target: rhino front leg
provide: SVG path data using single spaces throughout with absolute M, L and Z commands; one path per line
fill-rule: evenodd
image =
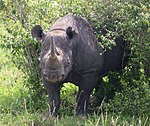
M 49 100 L 49 109 L 48 116 L 56 116 L 56 114 L 60 106 L 60 85 L 57 84 L 53 84 L 45 83 L 45 86 L 48 94 Z
M 76 115 L 79 116 L 87 116 L 87 110 L 89 102 L 91 92 L 92 92 L 96 85 L 96 79 L 97 77 L 95 73 L 90 73 L 83 75 L 83 76 L 80 83 L 79 87 L 79 91 L 77 97 L 77 102 Z

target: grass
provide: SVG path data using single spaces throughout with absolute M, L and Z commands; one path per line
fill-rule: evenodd
M 132 118 L 121 116 L 110 115 L 112 114 L 107 115 L 107 113 L 99 115 L 99 116 L 95 114 L 86 119 L 84 118 L 80 118 L 73 116 L 69 116 L 63 115 L 65 116 L 59 116 L 55 118 L 47 118 L 41 113 L 34 113 L 32 114 L 24 111 L 24 113 L 16 114 L 15 115 L 11 113 L 4 114 L 0 116 L 1 118 L 1 120 L 0 125 L 5 126 L 149 126 L 148 122 L 148 118 L 138 118 L 132 117 Z
M 112 113 L 108 113 L 106 112 L 98 114 L 92 114 L 86 119 L 73 116 L 67 116 L 65 112 L 66 111 L 67 112 L 64 107 L 62 107 L 60 111 L 61 112 L 59 116 L 55 118 L 47 118 L 46 119 L 44 109 L 42 113 L 38 111 L 33 113 L 30 111 L 28 111 L 32 108 L 27 108 L 26 103 L 27 98 L 29 97 L 28 90 L 23 84 L 24 82 L 23 75 L 22 71 L 18 70 L 12 62 L 11 59 L 11 51 L 0 48 L 0 53 L 1 57 L 0 64 L 0 126 L 150 126 L 149 119 L 147 116 L 136 117 L 134 116 L 130 117 L 129 115 L 118 114 Z M 62 108 L 64 109 L 63 111 Z

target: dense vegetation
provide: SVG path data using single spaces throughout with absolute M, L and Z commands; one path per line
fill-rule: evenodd
M 92 26 L 99 41 L 101 42 L 100 45 L 106 48 L 111 48 L 116 37 L 120 36 L 129 44 L 125 54 L 128 58 L 128 64 L 121 74 L 119 73 L 112 72 L 107 76 L 103 78 L 103 83 L 101 89 L 102 94 L 107 97 L 108 93 L 112 90 L 116 91 L 114 98 L 107 103 L 104 102 L 99 108 L 94 109 L 101 113 L 99 118 L 97 119 L 95 114 L 89 121 L 86 121 L 80 124 L 78 119 L 76 119 L 77 125 L 99 125 L 101 124 L 106 125 L 111 124 L 107 120 L 117 125 L 119 121 L 117 120 L 123 120 L 133 118 L 131 122 L 134 125 L 139 124 L 143 116 L 143 125 L 148 125 L 148 122 L 150 114 L 150 108 L 149 110 L 150 102 L 150 48 L 150 19 L 149 0 L 127 0 L 123 1 L 117 0 L 72 0 L 53 0 L 49 1 L 39 0 L 0 0 L 0 26 L 1 30 L 0 37 L 0 51 L 1 56 L 0 67 L 0 110 L 3 123 L 12 125 L 13 120 L 17 119 L 24 121 L 24 119 L 19 119 L 18 114 L 22 115 L 24 111 L 27 118 L 22 124 L 31 125 L 32 121 L 26 121 L 29 120 L 38 120 L 37 123 L 42 122 L 46 125 L 46 121 L 41 118 L 42 114 L 39 118 L 37 113 L 43 113 L 48 106 L 47 103 L 47 97 L 41 80 L 39 64 L 38 60 L 40 48 L 40 43 L 32 39 L 30 32 L 31 28 L 36 24 L 41 24 L 45 30 L 48 30 L 53 23 L 59 18 L 69 13 L 73 13 L 87 18 Z M 68 117 L 62 117 L 65 115 L 73 115 L 75 111 L 72 111 L 76 105 L 75 104 L 75 94 L 77 90 L 77 87 L 66 83 L 61 92 L 62 102 L 62 107 L 58 114 L 62 115 L 60 123 L 56 118 L 51 125 L 60 125 L 64 118 L 67 118 L 69 124 L 69 119 Z M 115 80 L 119 80 L 119 90 L 112 86 L 111 78 Z M 129 125 L 126 121 L 122 122 L 118 124 Z M 6 119 L 10 117 L 8 114 L 12 115 L 10 120 Z M 29 115 L 29 113 L 34 113 L 33 115 Z M 140 119 L 134 120 L 135 117 Z M 106 34 L 102 33 L 106 30 Z M 74 120 L 71 117 L 70 120 Z M 110 113 L 110 115 L 106 114 Z

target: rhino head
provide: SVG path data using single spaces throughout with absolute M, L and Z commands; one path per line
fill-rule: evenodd
M 32 37 L 37 38 L 35 39 L 40 40 L 42 41 L 41 46 L 41 52 L 40 54 L 42 75 L 44 80 L 52 83 L 56 83 L 62 81 L 66 78 L 68 74 L 71 70 L 72 66 L 72 44 L 71 40 L 73 39 L 75 34 L 76 34 L 74 30 L 73 32 L 71 27 L 68 27 L 66 30 L 62 29 L 55 29 L 51 30 L 46 33 L 43 31 L 41 26 L 39 25 L 34 26 L 31 31 Z

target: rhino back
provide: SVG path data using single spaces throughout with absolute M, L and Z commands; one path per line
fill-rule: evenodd
M 54 23 L 50 29 L 50 30 L 60 28 L 65 30 L 69 27 L 72 27 L 72 30 L 75 30 L 78 34 L 78 30 L 76 26 L 76 20 L 74 15 L 73 14 L 69 14 L 59 19 Z
M 77 43 L 77 47 L 76 64 L 76 70 L 87 72 L 92 71 L 100 71 L 103 63 L 103 56 L 102 56 L 99 54 L 103 51 L 101 47 L 98 46 L 98 42 L 95 36 L 92 28 L 89 23 L 85 18 L 79 17 L 76 16 L 75 18 L 76 22 L 76 26 L 78 30 L 78 38 L 79 36 Z

